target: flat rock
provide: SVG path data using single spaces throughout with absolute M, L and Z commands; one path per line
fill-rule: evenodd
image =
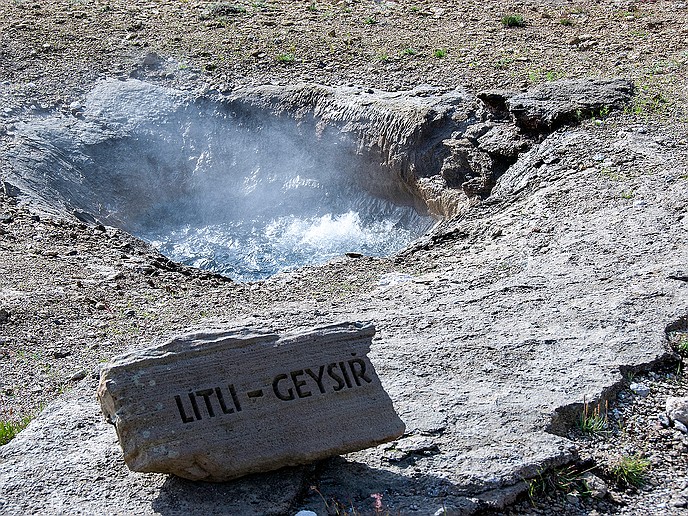
M 623 79 L 577 79 L 550 82 L 532 90 L 513 96 L 505 100 L 507 108 L 521 127 L 533 130 L 551 130 L 568 123 L 595 115 L 599 115 L 601 111 L 605 110 L 622 108 L 630 99 L 633 93 L 633 83 Z
M 405 426 L 397 415 L 367 356 L 375 329 L 371 324 L 342 323 L 281 336 L 245 328 L 194 333 L 175 338 L 163 344 L 117 357 L 102 369 L 98 394 L 104 414 L 115 425 L 127 465 L 132 471 L 169 473 L 192 480 L 223 481 L 249 474 L 309 463 L 331 456 L 361 450 L 402 436 Z

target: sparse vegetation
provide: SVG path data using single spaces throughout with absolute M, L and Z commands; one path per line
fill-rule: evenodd
M 677 343 L 676 344 L 676 348 L 679 353 L 684 356 L 688 356 L 688 335 L 685 334 L 680 336 Z
M 418 53 L 417 50 L 412 47 L 408 47 L 404 49 L 402 53 L 405 55 L 410 56 L 415 55 Z
M 688 356 L 688 334 L 683 333 L 678 335 L 674 341 L 674 345 L 677 352 L 683 356 Z
M 601 125 L 606 118 L 608 117 L 611 110 L 608 106 L 604 106 L 596 112 L 593 111 L 590 115 L 590 120 L 594 123 Z M 577 117 L 579 121 L 582 120 L 583 113 L 579 111 Z
M 371 16 L 365 18 L 364 23 L 367 25 L 374 25 L 378 23 L 377 19 Z
M 493 62 L 493 67 L 497 69 L 507 69 L 514 61 L 514 59 L 510 57 L 503 57 Z
M 564 77 L 565 73 L 554 70 L 544 70 L 540 68 L 535 68 L 528 71 L 528 78 L 529 82 L 533 83 L 550 82 L 558 80 Z
M 536 499 L 544 495 L 556 493 L 560 493 L 567 494 L 575 491 L 582 494 L 587 494 L 589 489 L 584 479 L 584 475 L 590 471 L 590 468 L 582 470 L 575 464 L 568 465 L 545 472 L 540 471 L 537 477 L 526 481 L 528 485 L 528 496 L 533 506 L 536 506 Z
M 559 19 L 559 23 L 564 26 L 572 26 L 574 25 L 574 21 L 570 18 L 566 17 Z
M 636 115 L 642 115 L 659 114 L 663 112 L 669 107 L 670 103 L 664 93 L 656 88 L 646 85 L 642 85 L 638 90 L 630 106 L 626 108 L 626 112 Z
M 501 22 L 504 27 L 524 27 L 526 23 L 523 16 L 519 14 L 509 14 L 501 18 Z
M 677 60 L 661 60 L 653 63 L 650 68 L 649 72 L 651 75 L 655 75 L 670 74 L 674 73 L 680 69 L 681 65 Z
M 607 416 L 608 404 L 606 401 L 605 403 L 604 411 L 599 403 L 591 410 L 590 406 L 584 398 L 584 405 L 578 421 L 578 427 L 580 431 L 586 434 L 597 434 L 605 432 L 608 430 L 608 420 Z
M 620 486 L 640 487 L 645 484 L 646 478 L 646 474 L 650 466 L 650 461 L 638 455 L 631 456 L 623 456 L 612 466 L 610 472 Z
M 447 54 L 447 50 L 443 48 L 438 48 L 434 50 L 433 54 L 435 58 L 444 58 Z
M 0 446 L 7 444 L 22 430 L 30 423 L 31 419 L 29 416 L 19 419 L 6 419 L 0 420 Z
M 241 15 L 247 13 L 247 9 L 241 5 L 224 2 L 213 3 L 201 16 L 201 19 L 223 18 L 226 19 L 227 17 Z
M 610 180 L 615 181 L 621 181 L 625 180 L 630 177 L 622 173 L 617 170 L 614 170 L 608 167 L 602 167 L 600 170 L 600 174 Z
M 295 61 L 295 57 L 293 53 L 281 53 L 276 56 L 276 60 L 281 63 L 284 64 L 293 64 Z

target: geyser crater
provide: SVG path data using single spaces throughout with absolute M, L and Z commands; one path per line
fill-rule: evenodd
M 385 166 L 378 153 L 363 150 L 357 133 L 323 128 L 317 115 L 294 116 L 295 108 L 276 113 L 275 102 L 260 107 L 259 98 L 208 99 L 191 97 L 186 94 L 137 81 L 106 81 L 98 85 L 87 97 L 81 112 L 49 116 L 22 124 L 14 158 L 14 183 L 51 208 L 65 209 L 123 229 L 149 242 L 173 260 L 244 280 L 263 279 L 279 271 L 322 262 L 350 251 L 377 256 L 394 253 L 430 229 L 436 220 L 413 207 L 421 206 L 401 180 L 374 170 Z
M 604 109 L 624 107 L 633 92 L 632 84 L 622 79 L 557 81 L 523 93 L 493 90 L 471 95 L 460 89 L 443 92 L 423 85 L 409 91 L 385 92 L 353 87 L 331 88 L 317 85 L 265 86 L 238 89 L 228 94 L 193 95 L 136 80 L 99 82 L 85 98 L 84 107 L 33 118 L 18 126 L 0 181 L 48 210 L 114 225 L 153 243 L 175 260 L 245 280 L 264 278 L 280 270 L 321 262 L 346 252 L 391 255 L 428 231 L 436 219 L 452 217 L 492 194 L 499 178 L 513 165 L 512 180 L 519 181 L 518 158 L 558 128 Z

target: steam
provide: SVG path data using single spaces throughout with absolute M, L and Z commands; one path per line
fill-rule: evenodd
M 45 173 L 49 186 L 73 208 L 88 211 L 105 222 L 120 227 L 151 242 L 173 260 L 226 274 L 238 280 L 262 279 L 281 270 L 324 261 L 349 251 L 373 255 L 388 255 L 398 250 L 431 227 L 432 220 L 404 207 L 368 193 L 367 174 L 370 166 L 356 152 L 356 142 L 336 133 L 316 134 L 315 122 L 274 115 L 239 102 L 227 103 L 188 99 L 174 92 L 135 81 L 104 83 L 90 94 L 82 119 L 55 117 L 37 121 L 24 127 L 27 155 L 41 157 L 29 166 Z

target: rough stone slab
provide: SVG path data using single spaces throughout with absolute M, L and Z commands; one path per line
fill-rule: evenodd
M 583 117 L 598 115 L 602 109 L 622 109 L 630 100 L 633 93 L 633 83 L 624 79 L 577 79 L 550 82 L 523 93 L 515 95 L 505 100 L 505 104 L 519 126 L 532 130 L 550 130 L 575 121 Z
M 372 324 L 342 323 L 284 336 L 244 328 L 189 334 L 157 346 L 117 357 L 102 370 L 98 394 L 104 414 L 115 425 L 126 463 L 132 471 L 170 473 L 192 480 L 224 481 L 248 474 L 308 463 L 331 456 L 361 450 L 400 437 L 405 430 L 367 357 L 375 330 Z

